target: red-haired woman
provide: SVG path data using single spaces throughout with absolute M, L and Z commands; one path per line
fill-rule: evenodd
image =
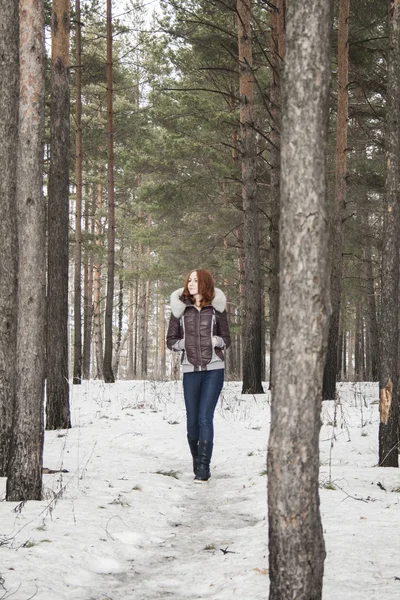
M 223 292 L 214 286 L 214 279 L 207 270 L 199 269 L 188 274 L 183 288 L 176 290 L 171 296 L 171 316 L 167 336 L 167 345 L 169 349 L 182 352 L 183 385 L 187 420 L 187 436 L 193 460 L 193 466 L 196 482 L 208 481 L 210 477 L 210 463 L 213 447 L 214 431 L 213 422 L 214 412 L 224 383 L 224 351 L 231 343 L 226 310 L 226 298 Z

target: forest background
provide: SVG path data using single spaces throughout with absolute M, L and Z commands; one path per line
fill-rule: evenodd
M 25 92 L 32 84 L 22 43 L 11 26 L 5 28 L 4 52 L 9 70 L 3 81 L 3 135 L 4 191 L 2 303 L 4 326 L 2 373 L 13 383 L 14 340 L 20 340 L 21 365 L 16 369 L 28 373 L 20 388 L 40 396 L 43 385 L 42 368 L 46 370 L 46 427 L 69 426 L 68 381 L 78 384 L 84 379 L 176 379 L 179 375 L 179 356 L 164 351 L 170 293 L 182 284 L 185 274 L 197 267 L 208 268 L 226 295 L 233 343 L 226 356 L 226 379 L 243 380 L 242 393 L 263 393 L 263 381 L 272 381 L 274 342 L 278 325 L 280 257 L 281 169 L 281 77 L 285 60 L 286 2 L 203 0 L 147 2 L 140 0 L 112 2 L 59 0 L 45 3 L 35 32 L 39 59 L 29 68 L 36 69 L 40 113 L 21 112 Z M 323 383 L 323 399 L 335 399 L 336 380 L 379 380 L 390 421 L 380 462 L 397 463 L 397 452 L 392 452 L 397 430 L 398 400 L 388 407 L 388 398 L 397 398 L 398 315 L 398 151 L 397 136 L 399 35 L 395 26 L 397 14 L 385 0 L 335 1 L 332 41 L 327 158 L 327 205 L 331 314 Z M 17 197 L 25 190 L 33 210 L 25 221 L 20 207 L 17 236 L 12 201 L 15 185 Z M 20 143 L 18 172 L 12 165 L 16 151 L 18 61 L 20 65 Z M 31 34 L 34 16 L 20 3 L 20 30 Z M 12 411 L 6 401 L 12 383 L 3 389 L 4 432 L 11 431 Z M 26 365 L 26 350 L 38 347 L 38 362 Z M 32 147 L 36 148 L 36 163 L 32 166 Z M 16 309 L 17 280 L 20 306 Z M 43 334 L 46 338 L 46 357 L 43 352 Z M 45 27 L 45 54 L 41 39 Z
M 166 309 L 171 291 L 182 285 L 184 275 L 196 265 L 210 269 L 220 287 L 227 293 L 234 345 L 227 355 L 227 377 L 241 379 L 241 314 L 243 290 L 243 214 L 238 136 L 239 126 L 239 83 L 235 15 L 228 3 L 216 2 L 162 2 L 157 18 L 150 25 L 144 4 L 134 3 L 125 11 L 116 6 L 113 37 L 116 245 L 116 290 L 113 316 L 114 372 L 119 378 L 177 377 L 177 368 L 165 356 L 165 333 Z M 343 266 L 338 371 L 340 379 L 377 380 L 377 338 L 376 319 L 379 312 L 382 229 L 384 204 L 385 58 L 387 50 L 386 2 L 356 2 L 349 18 L 349 99 L 346 186 L 343 221 Z M 82 377 L 102 377 L 102 350 L 96 355 L 96 345 L 101 344 L 106 282 L 107 187 L 105 58 L 106 52 L 104 7 L 97 3 L 83 3 L 82 74 L 83 211 L 82 226 L 83 333 L 92 345 L 84 345 Z M 270 332 L 273 327 L 270 308 L 273 273 L 273 202 L 274 132 L 270 50 L 271 10 L 266 3 L 255 3 L 253 19 L 255 91 L 254 96 L 257 155 L 257 192 L 263 295 L 263 344 L 267 353 L 262 379 L 269 379 Z M 330 119 L 329 196 L 333 215 L 335 208 L 337 88 L 337 38 L 334 42 Z M 74 99 L 76 69 L 71 68 L 71 184 L 75 179 Z M 70 257 L 74 257 L 76 213 L 74 186 L 70 189 Z M 70 336 L 73 343 L 74 311 L 74 285 L 70 285 Z M 71 370 L 74 363 L 73 353 L 70 358 Z M 74 268 L 71 259 L 71 282 Z

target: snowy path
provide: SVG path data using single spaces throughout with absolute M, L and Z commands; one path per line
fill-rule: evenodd
M 145 553 L 141 561 L 136 560 L 133 585 L 129 586 L 137 600 L 145 600 L 171 597 L 177 600 L 183 598 L 201 598 L 230 599 L 242 590 L 245 578 L 253 591 L 257 587 L 266 590 L 265 571 L 267 564 L 266 548 L 267 540 L 264 515 L 254 516 L 253 499 L 244 483 L 238 484 L 238 476 L 228 477 L 225 473 L 221 476 L 215 475 L 207 485 L 193 484 L 191 475 L 185 475 L 182 482 L 172 481 L 170 487 L 179 493 L 180 502 L 163 514 L 169 526 L 169 531 L 160 532 L 164 537 L 152 554 L 149 561 Z M 253 540 L 253 528 L 263 528 L 265 533 L 264 541 L 265 547 L 252 548 L 251 554 L 248 549 Z
M 265 595 L 268 585 L 265 477 L 259 474 L 265 467 L 265 433 L 258 429 L 253 430 L 254 442 L 249 450 L 249 437 L 242 419 L 230 422 L 228 429 L 223 427 L 222 411 L 217 417 L 216 438 L 211 481 L 206 484 L 194 484 L 191 469 L 191 459 L 183 428 L 184 416 L 178 403 L 180 414 L 169 415 L 158 423 L 158 428 L 146 432 L 147 452 L 156 451 L 146 459 L 154 464 L 154 470 L 177 471 L 178 479 L 163 475 L 163 496 L 157 504 L 158 516 L 152 532 L 155 538 L 151 553 L 145 552 L 135 558 L 133 578 L 124 592 L 136 600 L 151 600 L 159 598 L 190 599 L 211 598 L 219 600 L 243 597 L 243 589 L 252 589 L 256 594 Z M 232 452 L 232 440 L 238 448 Z M 176 420 L 180 420 L 180 425 L 172 425 Z M 247 459 L 249 469 L 244 468 Z M 255 453 L 248 457 L 250 450 Z
M 46 432 L 44 466 L 69 472 L 44 475 L 45 500 L 19 506 L 15 503 L 0 502 L 0 580 L 4 578 L 4 590 L 0 590 L 0 599 L 27 600 L 34 596 L 36 600 L 157 600 L 164 597 L 174 600 L 268 600 L 267 509 L 265 463 L 269 423 L 268 396 L 240 398 L 238 383 L 228 384 L 216 415 L 216 432 L 211 481 L 205 485 L 194 484 L 189 450 L 187 446 L 181 384 L 159 384 L 147 382 L 120 382 L 113 387 L 94 381 L 72 389 L 73 428 L 66 432 Z M 322 600 L 392 600 L 400 597 L 399 539 L 400 523 L 400 470 L 376 468 L 378 410 L 372 402 L 378 393 L 374 384 L 354 385 L 343 385 L 343 402 L 335 416 L 333 403 L 323 403 L 321 442 L 321 509 L 327 552 Z M 4 498 L 5 480 L 1 479 L 0 493 Z
M 243 590 L 251 588 L 258 597 L 264 597 L 268 586 L 265 476 L 259 474 L 265 467 L 265 427 L 251 430 L 244 420 L 247 413 L 224 404 L 217 417 L 216 436 L 212 478 L 208 484 L 194 484 L 190 453 L 186 441 L 183 405 L 179 386 L 172 395 L 159 393 L 155 396 L 145 389 L 146 404 L 138 400 L 143 394 L 122 393 L 111 401 L 107 398 L 108 388 L 94 385 L 96 393 L 89 398 L 84 389 L 74 389 L 74 428 L 65 434 L 50 431 L 46 435 L 45 466 L 53 468 L 67 468 L 69 473 L 45 476 L 47 494 L 52 497 L 51 489 L 64 490 L 56 502 L 27 503 L 21 512 L 11 518 L 13 535 L 22 527 L 13 542 L 14 550 L 0 554 L 1 573 L 7 590 L 15 592 L 14 600 L 26 600 L 37 590 L 36 600 L 155 600 L 159 598 L 190 599 L 212 598 L 216 600 L 243 598 Z M 10 515 L 15 505 L 2 504 Z M 177 478 L 166 475 L 171 471 L 176 472 Z M 258 423 L 263 417 L 259 415 L 255 418 Z

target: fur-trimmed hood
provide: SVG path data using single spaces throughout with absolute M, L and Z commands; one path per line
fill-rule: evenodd
M 181 288 L 171 293 L 170 304 L 172 313 L 176 318 L 180 318 L 184 312 L 184 311 L 187 306 L 180 298 L 185 288 Z M 215 296 L 212 302 L 212 305 L 217 311 L 222 312 L 226 309 L 226 297 L 224 293 L 219 288 L 215 288 Z

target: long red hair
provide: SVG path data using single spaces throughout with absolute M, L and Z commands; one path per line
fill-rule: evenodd
M 214 280 L 210 272 L 204 269 L 194 269 L 189 272 L 185 279 L 184 288 L 182 296 L 189 299 L 194 303 L 194 299 L 189 292 L 188 288 L 188 284 L 190 276 L 195 271 L 197 275 L 198 285 L 198 292 L 202 297 L 201 303 L 201 307 L 211 303 L 215 296 Z

